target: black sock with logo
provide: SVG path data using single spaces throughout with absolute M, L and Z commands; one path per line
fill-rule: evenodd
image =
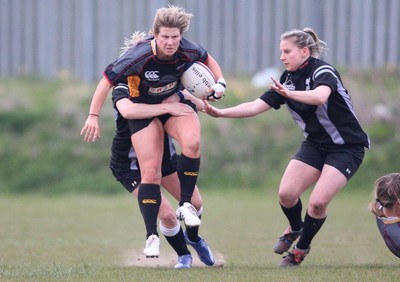
M 157 218 L 161 201 L 161 197 L 160 186 L 156 184 L 145 184 L 141 183 L 139 187 L 138 196 L 138 200 L 139 206 L 145 225 L 147 234 L 147 238 L 153 234 L 158 236 L 157 227 Z
M 181 199 L 178 205 L 182 206 L 185 201 L 191 203 L 191 200 L 196 183 L 200 166 L 200 158 L 190 158 L 182 154 L 181 154 L 178 161 L 177 168 L 177 172 L 181 185 Z

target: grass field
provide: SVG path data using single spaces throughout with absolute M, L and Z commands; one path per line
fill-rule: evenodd
M 176 258 L 162 236 L 160 259 L 145 259 L 141 254 L 144 243 L 144 228 L 136 202 L 127 193 L 115 196 L 80 196 L 48 197 L 31 195 L 27 196 L 0 196 L 0 281 L 275 281 L 397 281 L 400 276 L 399 260 L 387 250 L 367 209 L 371 188 L 367 187 L 364 192 L 343 191 L 331 204 L 326 224 L 314 240 L 311 252 L 301 267 L 288 269 L 277 268 L 281 256 L 272 253 L 272 246 L 287 224 L 284 219 L 277 202 L 276 189 L 261 191 L 243 191 L 235 190 L 224 193 L 210 189 L 203 191 L 205 211 L 200 232 L 213 250 L 219 264 L 225 263 L 224 267 L 204 267 L 197 259 L 195 252 L 191 250 L 196 259 L 191 270 L 176 270 L 172 268 Z M 308 203 L 305 197 L 303 203 Z

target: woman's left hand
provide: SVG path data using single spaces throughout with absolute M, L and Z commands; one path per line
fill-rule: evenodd
M 290 98 L 290 90 L 289 90 L 283 85 L 278 81 L 272 77 L 271 76 L 271 80 L 275 83 L 271 85 L 271 88 L 283 96 L 287 98 Z

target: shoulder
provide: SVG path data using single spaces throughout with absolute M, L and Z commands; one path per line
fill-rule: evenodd
M 206 50 L 199 44 L 188 39 L 184 38 L 182 38 L 180 42 L 179 51 L 180 52 L 182 53 L 186 56 L 195 60 L 199 59 L 204 62 L 207 58 L 208 54 Z
M 112 72 L 116 74 L 123 74 L 130 75 L 133 73 L 138 73 L 142 68 L 142 67 L 153 55 L 150 41 L 142 41 L 136 45 L 131 47 L 124 53 L 112 64 L 110 69 L 106 72 L 108 73 Z
M 333 75 L 334 77 L 338 77 L 338 73 L 336 69 L 331 65 L 324 61 L 318 59 L 314 59 L 313 68 L 313 73 L 312 77 L 314 81 L 316 79 L 320 76 L 324 74 Z
M 182 37 L 180 43 L 180 48 L 187 49 L 204 49 L 201 45 L 184 37 Z

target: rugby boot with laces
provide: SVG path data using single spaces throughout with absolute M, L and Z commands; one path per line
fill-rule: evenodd
M 144 252 L 145 256 L 148 258 L 158 258 L 160 253 L 159 249 L 160 245 L 160 240 L 158 236 L 153 234 L 151 236 L 150 235 L 146 241 Z
M 309 252 L 310 251 L 310 247 L 307 249 L 303 250 L 296 247 L 294 247 L 291 253 L 290 251 L 287 256 L 283 257 L 282 261 L 280 262 L 279 266 L 282 267 L 299 266 Z
M 176 215 L 179 220 L 183 220 L 186 226 L 193 227 L 198 226 L 202 223 L 200 219 L 197 215 L 197 210 L 190 203 L 186 202 L 176 210 Z
M 197 253 L 201 261 L 208 266 L 210 266 L 214 265 L 215 261 L 213 254 L 211 250 L 207 244 L 204 239 L 202 239 L 199 235 L 200 240 L 198 243 L 190 241 L 187 235 L 187 231 L 185 231 L 184 234 L 185 239 L 186 243 L 193 247 Z
M 302 230 L 301 228 L 299 231 L 292 231 L 291 227 L 289 226 L 284 232 L 282 236 L 278 239 L 273 248 L 273 251 L 278 254 L 282 254 L 290 249 L 292 245 L 297 239 L 301 234 Z

